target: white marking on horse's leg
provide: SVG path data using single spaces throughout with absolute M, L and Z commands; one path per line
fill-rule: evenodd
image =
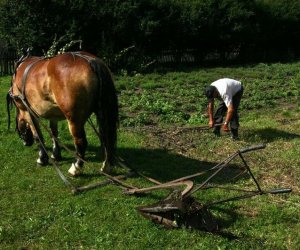
M 43 160 L 40 158 L 38 158 L 36 162 L 38 163 L 36 164 L 43 165 L 41 166 L 47 165 L 48 162 L 41 161 Z
M 49 160 L 47 153 L 41 148 L 40 147 L 39 156 L 39 157 L 36 162 L 40 165 L 43 166 L 47 165 L 48 163 L 48 158 Z
M 112 170 L 113 166 L 110 164 L 109 164 L 107 160 L 105 160 L 102 165 L 101 171 L 106 173 L 109 174 Z
M 60 161 L 62 157 L 61 156 L 61 150 L 59 144 L 55 141 L 57 140 L 53 139 L 53 146 L 52 150 L 51 159 L 53 159 L 59 161 Z
M 77 166 L 77 165 L 76 163 L 72 163 L 72 164 L 69 170 L 68 171 L 69 174 L 73 176 L 78 176 L 82 174 L 83 172 L 83 167 L 81 167 Z

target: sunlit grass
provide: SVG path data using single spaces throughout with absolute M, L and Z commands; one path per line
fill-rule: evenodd
M 214 249 L 298 249 L 300 245 L 300 200 L 299 196 L 300 172 L 299 150 L 300 146 L 300 108 L 296 103 L 299 77 L 299 63 L 283 65 L 278 64 L 271 65 L 261 64 L 251 67 L 204 69 L 195 69 L 182 72 L 155 73 L 148 75 L 138 75 L 131 77 L 116 77 L 116 84 L 118 89 L 122 115 L 118 141 L 118 153 L 128 165 L 151 177 L 156 178 L 163 182 L 197 172 L 205 167 L 213 166 L 240 149 L 254 144 L 267 143 L 266 149 L 245 154 L 247 162 L 263 188 L 292 187 L 294 193 L 274 196 L 267 195 L 216 206 L 211 211 L 217 218 L 224 235 L 219 235 L 186 229 L 167 230 L 141 217 L 135 207 L 155 203 L 166 195 L 167 191 L 158 191 L 151 194 L 137 197 L 124 195 L 118 186 L 111 185 L 74 196 L 59 178 L 52 166 L 40 167 L 36 165 L 37 146 L 25 148 L 15 133 L 13 118 L 10 131 L 7 130 L 7 121 L 6 108 L 3 101 L 0 107 L 0 151 L 1 159 L 0 192 L 0 249 Z M 205 112 L 206 100 L 203 95 L 203 88 L 212 81 L 225 76 L 242 80 L 245 85 L 245 92 L 240 111 L 241 118 L 240 141 L 233 142 L 224 132 L 220 138 L 215 138 L 211 131 L 191 132 L 177 137 L 168 144 L 163 139 L 164 134 L 154 135 L 146 130 L 141 130 L 145 124 L 155 125 L 172 130 L 175 126 L 200 125 L 208 124 Z M 101 161 L 98 147 L 99 143 L 91 128 L 87 126 L 88 146 L 86 171 L 87 175 L 80 178 L 68 178 L 77 186 L 106 179 L 98 174 Z M 228 195 L 222 191 L 205 193 L 200 192 L 196 194 L 197 199 L 201 202 Z M 73 144 L 65 121 L 60 126 L 60 139 L 73 149 Z M 73 157 L 64 150 L 63 160 L 59 165 L 65 174 L 73 161 Z M 4 100 L 9 87 L 10 77 L 1 77 L 0 99 Z M 140 176 L 126 180 L 130 184 L 142 187 L 152 185 Z M 243 188 L 253 188 L 253 183 L 247 178 L 236 182 Z M 237 158 L 232 164 L 239 167 L 242 163 Z M 46 135 L 47 147 L 51 148 L 50 137 Z M 186 149 L 180 155 L 175 149 Z M 171 150 L 175 142 L 178 148 Z M 222 183 L 222 177 L 217 180 Z

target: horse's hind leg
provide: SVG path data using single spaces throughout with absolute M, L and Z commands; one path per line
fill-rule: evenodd
M 78 125 L 70 121 L 68 121 L 69 125 L 69 130 L 73 137 L 76 150 L 78 157 L 75 163 L 73 163 L 71 167 L 68 171 L 71 175 L 75 176 L 80 175 L 83 171 L 83 166 L 84 162 L 83 162 L 87 145 L 86 135 L 84 129 L 84 125 Z
M 58 135 L 58 128 L 57 121 L 50 121 L 50 129 L 51 129 L 53 145 L 51 158 L 57 161 L 61 160 L 61 149 L 56 139 L 57 139 Z
M 111 162 L 110 157 L 111 157 L 107 149 L 107 143 L 104 138 L 102 134 L 100 138 L 101 148 L 101 152 L 104 157 L 104 160 L 102 165 L 101 170 L 102 171 L 109 174 L 112 171 L 113 167 L 112 160 Z

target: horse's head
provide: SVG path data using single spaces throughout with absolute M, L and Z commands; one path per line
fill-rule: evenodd
M 20 59 L 16 61 L 15 67 L 15 71 L 12 78 L 11 83 L 11 87 L 7 95 L 7 102 L 8 124 L 8 130 L 10 126 L 10 110 L 13 105 L 16 107 L 16 131 L 17 131 L 25 146 L 31 146 L 34 142 L 34 138 L 29 122 L 30 118 L 28 114 L 28 113 L 19 108 L 22 106 L 22 100 L 23 98 L 21 93 L 21 95 L 17 95 L 13 93 L 13 89 L 15 88 L 16 84 L 15 82 L 18 69 L 19 65 L 27 59 L 30 55 L 30 51 L 28 48 L 27 51 L 23 50 L 23 54 Z
M 18 132 L 19 136 L 22 140 L 25 146 L 32 146 L 34 142 L 34 139 L 32 131 L 29 123 L 25 114 L 26 113 L 17 109 L 16 122 L 16 131 Z
M 33 134 L 30 125 L 28 121 L 28 115 L 18 107 L 18 97 L 12 95 L 12 88 L 8 91 L 7 98 L 7 102 L 8 122 L 8 130 L 10 127 L 10 110 L 13 104 L 16 108 L 16 120 L 15 118 L 16 124 L 16 131 L 17 131 L 25 146 L 30 146 L 33 144 L 34 140 Z
M 17 108 L 16 123 L 16 131 L 18 132 L 19 136 L 22 140 L 25 146 L 32 146 L 34 142 L 34 139 L 32 131 L 29 123 L 27 120 L 25 113 Z

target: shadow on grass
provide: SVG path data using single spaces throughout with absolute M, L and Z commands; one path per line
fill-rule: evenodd
M 299 134 L 291 133 L 281 130 L 273 128 L 265 128 L 261 129 L 256 129 L 245 131 L 243 134 L 243 139 L 246 141 L 252 142 L 257 140 L 258 139 L 265 142 L 271 142 L 281 139 L 291 140 L 296 138 L 300 138 L 300 136 Z
M 117 154 L 125 160 L 125 165 L 143 174 L 148 177 L 155 179 L 163 183 L 180 178 L 198 173 L 204 172 L 203 175 L 190 179 L 197 183 L 201 183 L 213 174 L 216 170 L 210 170 L 225 159 L 221 159 L 220 162 L 211 162 L 201 161 L 176 154 L 167 150 L 142 148 L 137 149 L 129 148 L 119 148 Z M 92 167 L 86 170 L 84 174 L 76 180 L 82 185 L 94 180 L 92 178 L 97 178 L 102 176 L 99 172 L 103 158 L 100 155 L 99 147 L 90 145 L 87 151 L 87 158 L 88 164 L 90 163 L 98 166 L 96 168 Z M 245 172 L 241 165 L 233 164 L 228 164 L 226 167 L 210 180 L 210 184 L 222 185 L 232 182 L 232 178 L 238 176 L 241 172 Z M 63 158 L 63 162 L 69 164 L 75 160 L 70 155 L 64 156 L 68 152 L 62 152 Z M 238 178 L 249 178 L 249 175 L 242 175 Z M 116 175 L 118 171 L 117 169 L 112 175 Z M 138 176 L 134 176 L 133 178 L 141 178 Z
M 132 148 L 119 148 L 117 153 L 124 159 L 127 166 L 151 178 L 153 178 L 163 183 L 197 173 L 203 172 L 203 175 L 196 177 L 190 180 L 195 180 L 195 183 L 201 183 L 217 170 L 210 170 L 225 159 L 220 159 L 220 162 L 211 162 L 201 161 L 183 156 L 164 149 Z M 79 179 L 87 181 L 95 177 L 99 177 L 104 176 L 99 173 L 99 170 L 102 165 L 103 158 L 100 152 L 100 147 L 90 145 L 87 150 L 86 156 L 87 164 L 91 163 L 100 167 L 90 168 L 91 171 L 86 171 Z M 219 185 L 226 184 L 245 170 L 240 163 L 239 165 L 233 163 L 228 165 L 214 177 L 210 181 L 211 184 L 217 184 Z M 61 162 L 64 164 L 72 164 L 75 160 L 75 156 L 71 153 L 62 148 L 62 158 Z M 71 144 L 65 144 L 69 149 L 73 150 L 74 146 Z M 248 175 L 243 175 L 239 178 L 248 178 Z M 47 148 L 49 153 L 51 149 Z
M 197 182 L 205 180 L 209 176 L 216 170 L 207 171 L 218 164 L 220 162 L 211 162 L 201 161 L 183 156 L 166 150 L 160 149 L 149 149 L 141 148 L 137 149 L 125 148 L 121 148 L 117 150 L 121 157 L 125 159 L 127 165 L 132 168 L 142 173 L 147 176 L 158 180 L 161 182 L 166 182 L 196 173 L 208 171 L 207 173 L 200 177 L 197 177 Z M 230 179 L 238 174 L 241 170 L 238 165 L 234 164 L 230 164 L 225 168 L 216 177 L 212 179 L 212 182 L 220 184 L 224 184 Z

